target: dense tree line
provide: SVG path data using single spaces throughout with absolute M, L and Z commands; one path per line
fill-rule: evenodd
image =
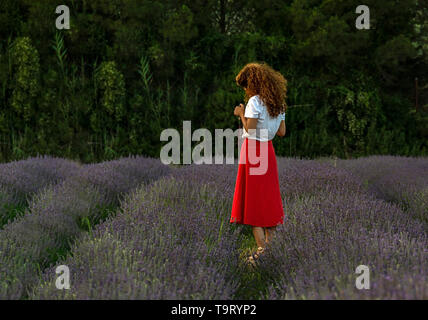
M 266 61 L 288 79 L 288 110 L 286 116 L 287 136 L 274 141 L 277 155 L 308 157 L 328 156 L 353 157 L 372 154 L 426 155 L 428 131 L 427 79 L 428 69 L 428 6 L 426 0 L 365 1 L 370 10 L 370 30 L 358 30 L 355 26 L 357 1 L 305 0 L 189 0 L 179 1 L 117 0 L 65 1 L 43 0 L 1 0 L 0 8 L 0 162 L 39 154 L 48 154 L 80 159 L 86 163 L 131 154 L 160 155 L 160 132 L 166 128 L 182 129 L 182 120 L 192 120 L 192 128 L 238 128 L 238 121 L 233 115 L 233 107 L 243 101 L 244 93 L 234 82 L 235 75 L 249 61 Z M 71 21 L 69 30 L 56 30 L 56 7 L 62 3 L 70 7 Z M 418 84 L 418 106 L 415 105 L 415 77 Z

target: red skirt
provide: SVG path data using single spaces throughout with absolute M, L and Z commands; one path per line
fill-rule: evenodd
M 250 143 L 248 138 L 245 138 L 242 144 L 233 201 L 230 223 L 235 223 L 263 227 L 269 227 L 283 224 L 284 214 L 283 205 L 279 185 L 277 163 L 274 149 L 271 141 L 262 142 L 254 139 Z

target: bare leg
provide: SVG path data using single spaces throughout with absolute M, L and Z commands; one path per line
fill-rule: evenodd
M 254 227 L 253 225 L 253 234 L 256 241 L 258 247 L 265 247 L 265 232 L 263 228 L 264 227 Z
M 266 227 L 265 230 L 265 238 L 266 243 L 270 243 L 269 242 L 273 237 L 275 233 L 276 227 L 277 226 L 272 226 L 274 227 Z

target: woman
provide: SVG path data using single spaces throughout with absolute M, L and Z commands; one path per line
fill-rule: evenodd
M 252 265 L 258 257 L 262 254 L 273 235 L 277 225 L 283 224 L 284 214 L 279 185 L 277 164 L 272 139 L 277 135 L 282 137 L 286 134 L 285 119 L 286 106 L 285 102 L 287 81 L 281 74 L 264 63 L 248 63 L 239 73 L 236 78 L 236 83 L 245 90 L 246 109 L 242 104 L 234 109 L 234 115 L 240 117 L 243 125 L 243 136 L 244 140 L 241 149 L 230 222 L 242 224 L 251 225 L 254 237 L 258 247 L 257 251 L 247 259 Z M 257 166 L 257 159 L 261 164 L 264 160 L 268 167 L 263 174 L 251 174 Z

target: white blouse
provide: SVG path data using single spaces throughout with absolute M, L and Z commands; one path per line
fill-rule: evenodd
M 242 138 L 246 138 L 253 139 L 261 141 L 267 141 L 272 140 L 275 136 L 278 130 L 282 120 L 285 120 L 285 113 L 282 113 L 275 118 L 272 118 L 269 114 L 267 108 L 258 95 L 255 95 L 250 98 L 245 109 L 244 117 L 249 118 L 257 118 L 258 120 L 257 125 L 255 130 L 250 130 L 250 134 L 243 128 Z

